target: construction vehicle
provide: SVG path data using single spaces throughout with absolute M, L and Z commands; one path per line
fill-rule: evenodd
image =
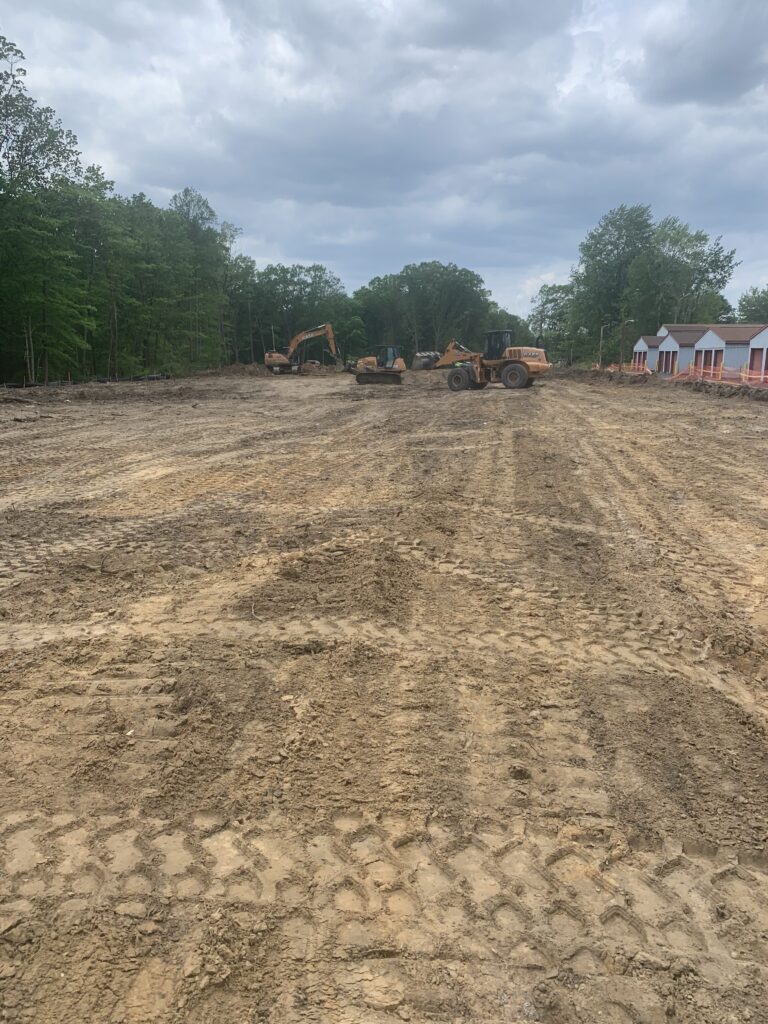
M 303 350 L 300 346 L 304 343 L 316 337 L 325 336 L 330 354 L 339 366 L 340 358 L 335 342 L 334 334 L 331 324 L 326 323 L 298 333 L 290 341 L 288 345 L 283 351 L 272 350 L 265 352 L 265 366 L 271 369 L 275 374 L 300 373 L 305 364 L 303 358 Z
M 355 378 L 358 384 L 402 384 L 402 375 L 407 368 L 399 346 L 387 345 L 377 346 L 373 354 L 361 357 L 354 366 Z
M 537 378 L 552 369 L 543 349 L 525 346 L 513 345 L 513 332 L 506 330 L 486 332 L 484 352 L 474 352 L 454 340 L 449 343 L 444 354 L 435 365 L 436 369 L 451 367 L 447 379 L 448 387 L 453 391 L 484 389 L 489 383 L 502 383 L 506 388 L 515 389 L 531 387 Z

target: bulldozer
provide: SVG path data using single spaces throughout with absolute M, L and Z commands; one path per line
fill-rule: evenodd
M 435 365 L 435 369 L 451 367 L 447 377 L 448 386 L 452 391 L 475 390 L 484 389 L 490 383 L 499 383 L 510 389 L 530 388 L 539 377 L 550 370 L 552 364 L 547 361 L 545 351 L 539 348 L 512 345 L 513 333 L 508 330 L 497 330 L 485 333 L 485 344 L 483 352 L 472 351 L 453 339 L 449 344 L 444 353 Z
M 399 346 L 383 345 L 377 347 L 372 354 L 361 357 L 354 366 L 355 378 L 358 384 L 402 384 L 402 376 L 406 369 L 406 365 Z
M 301 357 L 302 353 L 301 345 L 307 341 L 320 336 L 325 336 L 329 351 L 336 363 L 340 366 L 340 357 L 335 342 L 333 330 L 330 323 L 325 323 L 298 333 L 292 338 L 284 351 L 270 350 L 265 353 L 265 367 L 272 369 L 274 374 L 297 373 L 303 372 L 304 361 Z

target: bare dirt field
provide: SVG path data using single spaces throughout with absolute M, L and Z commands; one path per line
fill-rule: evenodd
M 402 388 L 360 388 L 349 375 L 275 380 L 242 376 L 70 390 L 0 407 L 0 1020 L 41 1024 L 368 1024 L 485 1022 L 752 1024 L 768 1020 L 768 407 L 677 390 L 555 380 L 529 390 L 451 394 L 439 375 L 413 374 Z

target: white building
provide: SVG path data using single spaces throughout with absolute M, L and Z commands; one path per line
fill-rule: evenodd
M 657 366 L 658 350 L 662 339 L 658 336 L 641 336 L 635 344 L 633 348 L 633 352 L 632 367 L 640 370 L 647 369 L 655 371 Z
M 752 338 L 750 342 L 748 370 L 749 369 L 749 381 L 755 380 L 768 382 L 768 327 L 764 327 L 761 331 Z
M 751 378 L 768 381 L 768 324 L 663 324 L 655 336 L 641 336 L 633 347 L 633 367 L 639 370 L 646 369 L 653 370 L 664 376 L 673 376 L 688 371 L 694 375 L 714 379 L 733 379 L 748 372 Z
M 723 370 L 737 371 L 746 370 L 750 364 L 751 356 L 751 341 L 765 331 L 765 325 L 733 324 L 713 325 L 695 344 L 694 368 L 705 376 L 719 377 Z
M 708 329 L 708 325 L 700 324 L 692 324 L 684 325 L 664 325 L 658 330 L 658 335 L 661 340 L 659 345 L 657 367 L 658 373 L 669 376 L 684 372 L 694 360 L 695 345 Z

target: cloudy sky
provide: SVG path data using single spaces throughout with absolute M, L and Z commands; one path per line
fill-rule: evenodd
M 733 299 L 750 284 L 768 284 L 768 0 L 490 0 L 30 0 L 4 9 L 0 30 L 26 52 L 30 92 L 53 108 L 78 136 L 86 161 L 100 163 L 122 193 L 144 191 L 160 204 L 188 183 L 204 192 L 220 216 L 243 227 L 242 248 L 259 262 L 324 262 L 353 289 L 371 277 L 426 258 L 453 261 L 481 272 L 499 302 L 523 315 L 540 283 L 564 280 L 583 236 L 609 208 L 620 203 L 650 202 L 658 216 L 672 213 L 736 246 L 742 264 L 728 293 Z

